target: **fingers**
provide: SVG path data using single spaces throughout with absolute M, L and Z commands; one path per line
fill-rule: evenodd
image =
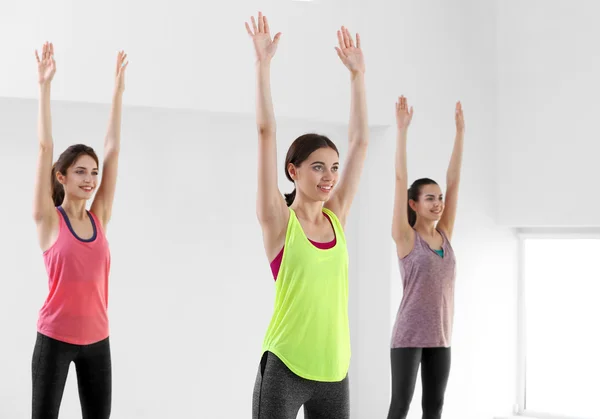
M 349 47 L 354 47 L 354 41 L 352 36 L 350 32 L 347 28 L 344 27 L 345 34 L 345 38 L 347 41 L 348 48 Z
M 261 11 L 258 14 L 258 28 L 260 33 L 264 33 L 265 32 L 264 25 L 264 18 Z
M 361 41 L 360 36 L 357 32 L 356 37 L 356 46 L 357 48 L 361 48 Z
M 50 43 L 49 46 L 50 57 L 53 61 L 54 57 L 54 52 L 53 43 Z
M 256 34 L 258 33 L 258 28 L 256 24 L 256 22 L 254 16 L 253 17 L 252 15 L 251 20 L 253 31 L 253 33 Z
M 37 49 L 36 51 L 35 49 L 35 57 L 38 64 L 40 63 L 40 59 L 38 53 Z
M 339 30 L 337 32 L 339 47 L 342 51 L 346 48 L 345 43 L 342 32 L 343 31 Z
M 245 21 L 245 26 L 247 31 L 249 35 L 249 36 L 253 37 L 254 35 L 254 34 L 251 29 L 248 23 L 246 22 Z
M 278 44 L 281 37 L 281 32 L 280 32 L 276 34 L 273 40 L 273 42 L 276 46 Z
M 345 56 L 340 48 L 336 47 L 335 48 L 335 49 L 339 58 L 344 62 L 346 57 Z

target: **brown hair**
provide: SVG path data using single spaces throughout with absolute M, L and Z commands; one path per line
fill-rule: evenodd
M 427 178 L 422 178 L 417 180 L 412 184 L 408 190 L 408 220 L 411 227 L 414 227 L 417 219 L 417 215 L 415 211 L 410 207 L 410 200 L 417 202 L 421 194 L 422 187 L 426 185 L 438 185 L 434 180 Z
M 290 163 L 297 167 L 303 162 L 316 150 L 320 148 L 331 148 L 339 155 L 339 151 L 333 142 L 325 136 L 312 133 L 299 136 L 291 145 L 288 150 L 285 161 L 285 172 L 287 179 L 293 183 L 294 182 L 289 173 L 288 168 Z M 284 194 L 287 206 L 290 206 L 294 201 L 296 194 L 296 188 L 289 194 Z
M 65 196 L 64 187 L 58 180 L 56 174 L 59 173 L 66 175 L 68 168 L 74 164 L 81 155 L 88 155 L 94 159 L 97 165 L 99 165 L 99 161 L 95 152 L 92 148 L 82 144 L 77 144 L 69 147 L 60 155 L 58 159 L 53 165 L 51 174 L 52 178 L 51 180 L 52 184 L 52 198 L 55 206 L 57 207 L 61 205 Z

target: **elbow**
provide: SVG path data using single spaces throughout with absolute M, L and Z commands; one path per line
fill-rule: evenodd
M 34 208 L 32 213 L 32 217 L 33 221 L 37 224 L 42 221 L 42 220 L 44 217 L 44 212 L 39 209 L 35 208 Z
M 362 133 L 351 134 L 350 137 L 350 144 L 360 147 L 362 147 L 367 148 L 369 141 L 369 135 L 366 133 L 360 132 Z
M 275 124 L 269 123 L 260 123 L 257 125 L 257 129 L 260 136 L 267 136 L 275 133 Z

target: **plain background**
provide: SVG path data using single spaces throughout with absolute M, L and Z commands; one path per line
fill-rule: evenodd
M 0 208 L 0 281 L 0 329 L 3 333 L 0 363 L 0 417 L 17 418 L 29 416 L 31 389 L 30 367 L 37 315 L 48 290 L 30 213 L 36 154 L 37 89 L 33 51 L 47 39 L 55 42 L 58 69 L 52 89 L 55 153 L 79 141 L 101 150 L 107 119 L 116 50 L 123 48 L 131 55 L 126 84 L 120 175 L 113 220 L 107 230 L 113 257 L 110 294 L 110 309 L 114 383 L 113 418 L 249 418 L 252 392 L 263 337 L 273 306 L 273 285 L 255 215 L 256 165 L 253 50 L 242 23 L 259 9 L 269 16 L 273 30 L 285 33 L 273 65 L 273 90 L 278 122 L 279 164 L 292 140 L 306 131 L 330 135 L 345 158 L 349 89 L 348 73 L 335 54 L 336 30 L 341 24 L 361 33 L 366 57 L 371 141 L 366 167 L 347 227 L 351 265 L 350 317 L 352 333 L 351 397 L 353 418 L 385 418 L 389 401 L 389 337 L 402 291 L 390 233 L 393 187 L 394 99 L 404 93 L 416 108 L 409 141 L 409 178 L 431 177 L 443 184 L 454 136 L 454 101 L 464 102 L 467 129 L 459 212 L 453 244 L 458 258 L 453 366 L 445 410 L 447 419 L 480 419 L 510 413 L 515 397 L 517 243 L 514 227 L 594 225 L 600 197 L 590 186 L 599 169 L 593 162 L 598 150 L 596 121 L 597 59 L 591 52 L 599 30 L 592 25 L 597 6 L 584 0 L 569 8 L 561 2 L 442 1 L 412 2 L 318 0 L 313 3 L 279 1 L 192 3 L 179 0 L 167 3 L 113 0 L 95 3 L 23 1 L 9 4 L 0 17 L 0 36 L 7 61 L 0 82 L 0 175 L 3 199 Z M 64 395 L 61 418 L 80 417 L 75 377 L 72 373 Z M 410 418 L 420 418 L 420 391 L 417 386 Z M 281 190 L 292 190 L 280 165 Z

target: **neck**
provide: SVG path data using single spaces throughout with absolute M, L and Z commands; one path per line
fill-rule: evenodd
M 296 198 L 290 207 L 296 214 L 300 216 L 300 218 L 308 220 L 312 222 L 317 222 L 321 220 L 322 218 L 323 201 L 310 201 L 303 199 L 297 194 Z
M 423 221 L 417 218 L 417 222 L 415 224 L 414 229 L 418 232 L 423 236 L 435 237 L 436 235 L 436 223 L 431 221 Z
M 80 219 L 84 219 L 87 215 L 86 210 L 86 200 L 77 199 L 75 200 L 70 199 L 66 196 L 61 206 L 65 211 L 70 218 Z

